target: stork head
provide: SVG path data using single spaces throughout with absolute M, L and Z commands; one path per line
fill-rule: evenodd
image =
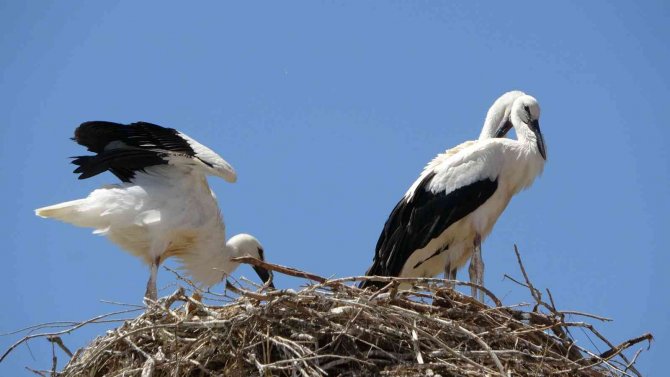
M 504 137 L 511 128 L 512 126 L 510 119 L 511 110 L 515 100 L 526 94 L 520 91 L 510 91 L 499 97 L 488 110 L 482 131 L 479 137 L 480 140 Z
M 542 157 L 546 160 L 546 149 L 542 133 L 541 132 L 539 123 L 540 109 L 538 102 L 534 97 L 527 95 L 523 95 L 514 102 L 511 115 L 511 121 L 514 126 L 520 140 L 522 139 L 534 141 L 538 150 Z
M 264 261 L 264 249 L 258 240 L 254 237 L 248 234 L 239 234 L 234 236 L 227 242 L 227 246 L 231 248 L 232 252 L 231 258 L 249 256 Z M 264 268 L 253 266 L 253 268 L 264 283 L 269 283 L 269 287 L 274 289 L 274 286 L 271 280 L 272 278 L 272 273 Z

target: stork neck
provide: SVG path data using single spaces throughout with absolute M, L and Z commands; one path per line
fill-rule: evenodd
M 530 135 L 524 134 L 517 129 L 517 140 L 510 140 L 510 145 L 512 153 L 507 154 L 505 167 L 502 176 L 506 177 L 504 184 L 514 193 L 518 192 L 530 186 L 536 177 L 542 173 L 545 161 L 538 149 L 535 135 L 529 130 Z
M 479 136 L 479 140 L 483 140 L 493 138 L 496 136 L 496 132 L 504 118 L 504 109 L 497 109 L 491 108 L 488 113 L 481 132 Z

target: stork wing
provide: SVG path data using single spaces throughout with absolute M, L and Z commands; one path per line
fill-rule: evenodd
M 230 182 L 235 182 L 236 174 L 233 168 L 222 158 L 210 149 L 184 134 L 172 128 L 167 128 L 145 122 L 138 122 L 127 125 L 112 122 L 100 121 L 92 121 L 81 124 L 75 131 L 73 140 L 97 155 L 91 156 L 79 156 L 74 158 L 73 163 L 79 167 L 73 172 L 80 173 L 79 179 L 89 178 L 105 171 L 110 171 L 123 181 L 128 182 L 132 181 L 136 173 L 144 170 L 149 167 L 159 165 L 170 165 L 191 170 L 198 170 L 204 174 L 219 176 Z
M 449 154 L 440 164 L 430 164 L 410 190 L 395 206 L 385 224 L 377 244 L 373 263 L 365 275 L 398 276 L 407 260 L 414 251 L 425 247 L 430 241 L 439 236 L 453 224 L 475 210 L 489 199 L 498 187 L 497 174 L 485 162 L 489 156 L 481 151 L 471 149 L 471 153 L 464 155 Z M 375 282 L 364 282 L 364 286 Z

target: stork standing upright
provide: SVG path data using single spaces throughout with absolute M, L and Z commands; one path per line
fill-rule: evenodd
M 513 196 L 523 189 L 529 187 L 542 170 L 546 159 L 546 149 L 539 125 L 540 108 L 535 98 L 520 92 L 510 92 L 499 99 L 489 111 L 485 125 L 479 140 L 463 143 L 432 160 L 392 211 L 386 222 L 378 241 L 372 265 L 365 274 L 370 276 L 431 277 L 444 271 L 447 278 L 454 278 L 458 268 L 463 265 L 472 254 L 479 250 L 483 239 L 489 234 L 494 224 Z M 483 263 L 479 272 L 479 259 L 472 262 L 470 278 L 474 280 L 483 279 Z M 492 138 L 504 136 L 511 127 L 515 128 L 518 139 Z M 380 285 L 370 279 L 361 283 L 361 287 Z
M 504 137 L 509 129 L 506 125 L 510 120 L 511 109 L 515 100 L 526 93 L 517 90 L 505 93 L 494 102 L 488 111 L 478 140 L 482 140 L 494 138 Z M 483 287 L 484 265 L 480 246 L 472 245 L 471 250 L 465 251 L 465 255 L 471 255 L 471 261 L 469 271 L 470 282 Z M 419 183 L 422 177 L 430 173 L 447 159 L 463 149 L 478 142 L 470 140 L 462 143 L 457 146 L 437 155 L 434 159 L 427 164 L 420 177 L 415 183 L 415 185 Z M 445 273 L 445 279 L 454 280 L 458 269 L 447 264 L 444 269 Z M 478 291 L 476 287 L 472 285 L 472 295 L 476 296 Z M 480 291 L 479 299 L 483 301 L 483 292 Z
M 147 263 L 151 269 L 145 297 L 153 300 L 157 298 L 156 279 L 158 267 L 166 258 L 175 257 L 182 263 L 182 267 L 196 282 L 209 286 L 214 285 L 235 270 L 239 264 L 230 260 L 241 255 L 264 259 L 263 248 L 257 239 L 247 234 L 236 235 L 226 242 L 225 227 L 216 199 L 207 182 L 206 175 L 215 175 L 231 183 L 236 181 L 236 174 L 232 166 L 210 149 L 177 130 L 145 122 L 139 122 L 126 125 L 111 122 L 95 121 L 83 123 L 75 131 L 74 140 L 96 155 L 74 157 L 73 164 L 78 165 L 79 180 L 88 178 L 109 170 L 123 182 L 105 186 L 90 193 L 88 197 L 37 209 L 37 216 L 57 219 L 77 226 L 94 228 L 94 234 L 104 235 L 123 249 Z M 254 267 L 260 278 L 272 286 L 270 273 L 265 269 Z

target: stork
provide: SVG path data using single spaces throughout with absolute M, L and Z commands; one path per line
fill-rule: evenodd
M 444 271 L 447 278 L 454 279 L 457 269 L 465 263 L 470 256 L 479 252 L 482 240 L 489 234 L 493 226 L 513 196 L 520 191 L 530 186 L 543 169 L 546 158 L 546 149 L 539 125 L 540 108 L 535 98 L 520 92 L 510 92 L 502 96 L 488 112 L 487 119 L 479 140 L 465 142 L 437 157 L 427 165 L 423 172 L 393 209 L 385 224 L 377 244 L 373 262 L 366 274 L 372 276 L 431 277 Z M 483 281 L 483 263 L 474 258 L 471 265 L 470 278 L 478 282 Z M 511 127 L 515 128 L 518 139 L 492 138 L 504 136 Z M 361 283 L 361 287 L 378 286 L 377 282 L 370 280 Z
M 525 93 L 516 90 L 507 92 L 498 98 L 492 105 L 488 111 L 483 127 L 478 140 L 482 140 L 499 137 L 504 137 L 509 129 L 504 127 L 509 120 L 512 106 L 514 101 Z M 476 285 L 483 286 L 484 263 L 481 254 L 481 247 L 472 244 L 471 250 L 465 251 L 465 255 L 471 255 L 471 261 L 469 271 L 470 282 Z M 463 149 L 477 142 L 478 141 L 466 141 L 457 146 L 437 155 L 433 160 L 429 162 L 422 172 L 422 176 L 431 172 L 448 158 Z M 456 279 L 457 268 L 453 268 L 449 265 L 445 265 L 445 279 L 452 280 Z M 472 295 L 477 296 L 477 290 L 476 286 L 472 286 Z M 480 291 L 480 298 L 483 302 L 483 292 Z M 418 184 L 419 180 L 414 184 Z
M 208 286 L 214 285 L 233 272 L 239 265 L 232 258 L 246 255 L 264 260 L 263 248 L 257 239 L 247 234 L 236 235 L 226 242 L 225 225 L 214 194 L 209 187 L 206 176 L 212 174 L 232 183 L 238 178 L 233 167 L 213 151 L 181 132 L 146 122 L 139 122 L 126 125 L 102 121 L 82 123 L 75 131 L 73 140 L 95 154 L 75 157 L 72 163 L 78 166 L 74 171 L 83 180 L 108 170 L 120 179 L 121 183 L 104 186 L 91 192 L 87 197 L 37 209 L 35 213 L 40 217 L 57 219 L 77 226 L 93 228 L 95 234 L 103 235 L 126 251 L 150 265 L 150 275 L 144 297 L 153 300 L 157 298 L 156 279 L 159 266 L 166 258 L 175 257 L 181 262 L 181 268 L 197 283 Z M 272 288 L 271 273 L 265 269 L 253 267 L 260 278 Z

